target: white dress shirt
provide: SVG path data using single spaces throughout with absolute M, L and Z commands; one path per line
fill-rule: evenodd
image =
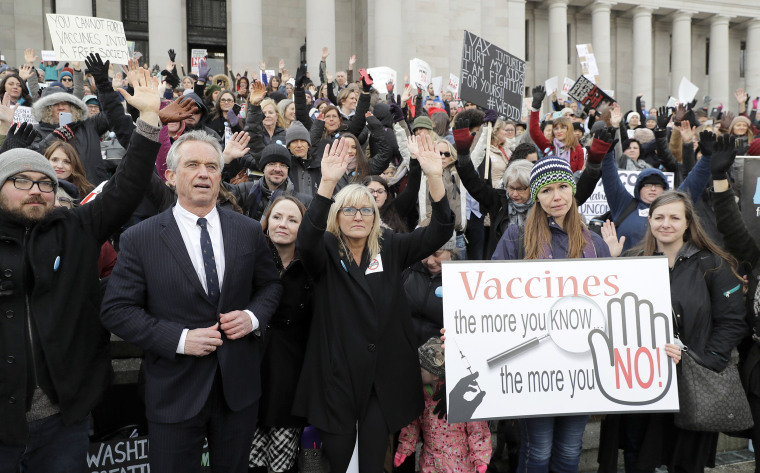
M 202 251 L 200 243 L 201 228 L 197 223 L 199 217 L 183 208 L 178 202 L 174 207 L 172 211 L 192 264 L 205 291 L 208 292 L 207 284 Z M 225 258 L 222 231 L 218 212 L 215 206 L 205 217 L 207 223 L 206 227 L 210 237 L 215 259 L 220 293 L 222 289 L 225 267 Z M 189 328 L 184 328 L 177 349 L 177 354 L 184 354 L 185 342 Z M 259 322 L 250 310 L 243 310 L 250 316 L 252 324 L 252 330 L 257 330 Z

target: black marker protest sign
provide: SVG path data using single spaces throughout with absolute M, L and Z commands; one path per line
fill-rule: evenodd
M 578 101 L 587 109 L 596 109 L 603 103 L 610 105 L 616 101 L 605 93 L 605 92 L 584 76 L 580 76 L 568 93 L 570 97 Z
M 525 76 L 525 62 L 517 57 L 470 32 L 464 31 L 463 49 L 460 79 L 460 96 L 462 100 L 473 103 L 484 108 L 495 110 L 498 114 L 515 121 L 520 121 L 523 99 Z
M 127 64 L 131 57 L 122 22 L 108 19 L 84 16 L 59 14 L 46 14 L 47 20 L 52 42 L 57 60 L 63 62 L 82 61 L 91 53 L 98 53 L 104 61 L 109 60 L 115 64 Z

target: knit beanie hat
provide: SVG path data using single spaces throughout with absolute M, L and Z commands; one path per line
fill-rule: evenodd
M 73 79 L 72 69 L 66 68 L 64 68 L 60 74 L 59 77 L 59 81 L 61 81 L 63 77 L 67 77 L 66 76 Z
M 333 105 L 332 104 L 329 99 L 324 98 L 320 98 L 315 101 L 314 106 L 316 109 L 320 109 L 319 108 L 322 103 L 325 103 L 329 105 Z
M 221 87 L 219 85 L 213 84 L 212 85 L 208 85 L 205 90 L 204 93 L 205 96 L 210 97 L 212 96 L 213 92 L 217 91 L 221 91 Z
M 549 156 L 535 162 L 530 174 L 530 182 L 531 198 L 537 202 L 537 195 L 541 189 L 547 185 L 562 182 L 566 182 L 570 184 L 574 195 L 576 191 L 575 183 L 570 165 L 567 161 L 556 156 Z
M 731 123 L 729 127 L 729 132 L 733 132 L 733 128 L 737 123 L 742 122 L 746 124 L 749 130 L 753 129 L 752 128 L 750 120 L 747 117 L 739 115 L 734 118 Z
M 298 140 L 302 140 L 307 142 L 311 146 L 310 134 L 309 133 L 301 122 L 295 121 L 290 124 L 292 125 L 286 130 L 286 146 L 289 146 L 293 141 Z
M 418 348 L 418 354 L 421 368 L 425 369 L 433 375 L 440 379 L 445 378 L 445 359 L 442 347 L 442 340 L 438 337 L 431 337 L 422 346 Z
M 626 122 L 629 122 L 631 118 L 631 117 L 635 116 L 640 119 L 641 118 L 638 112 L 632 111 L 633 112 L 629 112 L 626 116 Z
M 747 150 L 747 155 L 754 156 L 760 156 L 760 139 L 754 139 L 750 145 L 748 151 Z
M 58 180 L 55 172 L 51 164 L 44 156 L 37 152 L 24 148 L 16 148 L 5 152 L 0 155 L 0 186 L 4 185 L 8 178 L 23 172 L 38 172 L 44 174 L 51 180 L 55 182 L 57 189 Z
M 654 132 L 650 129 L 646 128 L 637 128 L 634 132 L 634 138 L 642 144 L 651 142 L 655 140 Z
M 287 148 L 277 143 L 268 144 L 263 150 L 259 162 L 259 167 L 263 170 L 268 163 L 275 162 L 283 163 L 290 168 L 291 162 L 291 155 Z
M 426 129 L 433 130 L 433 125 L 432 121 L 429 117 L 423 116 L 418 116 L 413 122 L 412 128 L 412 132 L 417 129 L 420 128 Z

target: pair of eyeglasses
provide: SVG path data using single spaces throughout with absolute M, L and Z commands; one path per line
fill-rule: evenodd
M 382 195 L 386 193 L 386 190 L 384 189 L 368 189 L 371 195 Z
M 370 207 L 354 208 L 356 207 L 344 207 L 340 209 L 344 216 L 352 217 L 356 215 L 357 211 L 363 216 L 370 216 L 374 215 L 374 208 Z
M 451 153 L 449 152 L 440 152 L 440 155 L 444 157 L 451 157 Z
M 508 186 L 507 188 L 509 192 L 523 192 L 529 189 L 526 187 L 516 187 Z
M 505 129 L 505 132 L 508 133 L 515 133 L 515 129 Z
M 664 186 L 661 184 L 651 183 L 647 183 L 649 184 L 643 184 L 641 188 L 646 189 L 653 188 L 651 189 L 660 188 L 664 189 Z
M 71 209 L 77 206 L 77 205 L 76 201 L 68 197 L 57 197 L 57 200 L 58 204 L 64 207 Z
M 52 193 L 55 189 L 55 182 L 51 181 L 37 181 L 25 178 L 11 177 L 7 179 L 13 182 L 15 188 L 19 190 L 31 190 L 35 184 L 37 185 L 39 190 L 44 193 Z
M 221 101 L 219 102 L 228 103 L 234 102 L 234 99 L 228 98 L 224 98 L 219 100 Z

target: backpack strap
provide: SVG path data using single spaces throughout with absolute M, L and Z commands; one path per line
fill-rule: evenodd
M 638 201 L 634 198 L 632 198 L 628 205 L 621 214 L 619 218 L 614 222 L 616 228 L 630 215 L 637 209 L 638 205 Z

